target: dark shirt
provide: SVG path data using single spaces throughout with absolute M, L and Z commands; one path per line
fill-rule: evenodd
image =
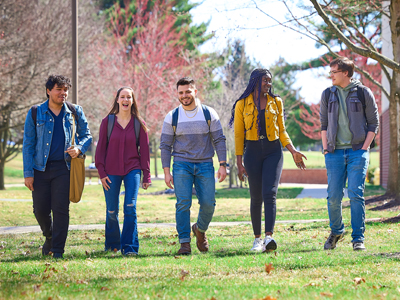
M 260 119 L 260 137 L 262 134 L 265 138 L 267 136 L 266 131 L 265 114 L 265 109 L 264 109 L 262 110 L 261 110 L 259 115 Z
M 53 161 L 64 160 L 65 135 L 63 127 L 63 119 L 64 113 L 65 111 L 63 106 L 60 112 L 57 117 L 49 108 L 49 111 L 53 117 L 54 125 L 49 155 L 48 161 Z
M 118 119 L 116 115 L 114 126 L 110 138 L 108 146 L 107 145 L 107 133 L 108 117 L 104 118 L 101 124 L 98 144 L 96 150 L 95 163 L 101 179 L 109 175 L 114 175 L 123 176 L 135 169 L 139 169 L 143 171 L 143 183 L 151 183 L 150 172 L 150 158 L 148 134 L 144 131 L 143 127 L 141 127 L 139 136 L 140 156 L 139 156 L 136 145 L 136 140 L 134 126 L 134 120 L 133 116 L 128 124 L 124 129 L 118 122 Z

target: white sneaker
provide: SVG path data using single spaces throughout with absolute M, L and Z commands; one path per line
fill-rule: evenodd
M 262 252 L 267 252 L 272 251 L 277 249 L 277 245 L 275 240 L 269 235 L 268 235 L 264 238 Z
M 253 248 L 252 246 L 251 251 L 261 252 L 263 249 L 263 240 L 260 238 L 255 238 L 254 242 L 253 243 Z

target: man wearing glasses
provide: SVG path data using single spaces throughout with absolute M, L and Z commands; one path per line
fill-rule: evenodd
M 357 80 L 352 78 L 354 71 L 354 62 L 345 57 L 339 57 L 330 63 L 330 75 L 333 86 L 322 92 L 320 109 L 321 135 L 324 155 L 328 178 L 328 194 L 327 203 L 331 232 L 324 246 L 325 250 L 336 248 L 336 243 L 343 238 L 345 232 L 342 217 L 342 200 L 346 184 L 348 180 L 348 195 L 350 200 L 352 235 L 353 250 L 365 250 L 364 242 L 365 220 L 365 210 L 364 187 L 369 161 L 369 153 L 370 147 L 378 130 L 379 124 L 378 110 L 374 96 L 369 88 L 365 87 Z

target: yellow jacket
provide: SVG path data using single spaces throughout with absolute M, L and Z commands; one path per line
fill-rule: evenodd
M 258 133 L 258 125 L 257 123 L 258 111 L 253 99 L 253 94 L 250 94 L 249 96 L 237 102 L 235 109 L 234 125 L 235 141 L 235 155 L 243 155 L 245 139 L 255 141 L 259 140 Z M 265 120 L 267 137 L 269 141 L 273 141 L 279 138 L 283 147 L 291 143 L 289 135 L 287 134 L 284 122 L 284 109 L 282 100 L 280 97 L 272 98 L 269 94 L 265 111 Z

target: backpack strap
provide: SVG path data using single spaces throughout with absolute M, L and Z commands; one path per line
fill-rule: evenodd
M 331 95 L 330 87 L 324 90 L 324 95 L 326 103 L 330 102 L 329 101 L 330 93 Z
M 210 131 L 211 124 L 211 117 L 210 112 L 207 106 L 203 104 L 202 103 L 202 107 L 205 118 L 209 128 L 209 133 L 211 130 Z
M 176 129 L 178 121 L 179 111 L 179 107 L 178 107 L 174 109 L 172 113 L 172 125 L 174 133 L 174 137 L 176 134 Z
M 107 133 L 107 146 L 108 144 L 110 139 L 111 133 L 112 133 L 115 121 L 115 115 L 113 114 L 109 114 L 108 116 Z
M 33 122 L 34 122 L 36 128 L 37 113 L 37 111 L 38 105 L 33 105 L 31 108 Z
M 140 154 L 140 142 L 139 144 L 140 131 L 141 125 L 137 117 L 134 117 L 134 127 L 136 140 L 136 144 L 138 151 L 139 156 Z

